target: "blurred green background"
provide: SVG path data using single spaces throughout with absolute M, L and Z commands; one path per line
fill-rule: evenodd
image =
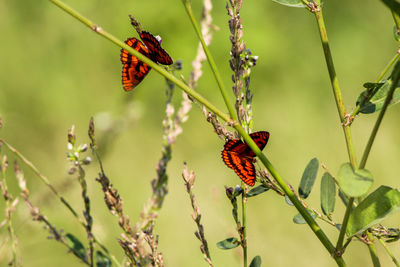
M 161 155 L 162 120 L 165 114 L 165 80 L 153 70 L 133 92 L 125 93 L 121 85 L 120 48 L 94 33 L 48 1 L 0 1 L 0 114 L 5 123 L 0 136 L 16 147 L 42 171 L 77 210 L 82 210 L 79 185 L 67 173 L 68 165 L 66 159 L 68 129 L 75 124 L 78 143 L 88 143 L 87 129 L 90 116 L 95 116 L 99 139 L 113 121 L 121 122 L 113 127 L 121 131 L 110 139 L 102 154 L 105 171 L 124 200 L 125 209 L 134 223 L 151 191 L 150 182 L 155 176 L 155 166 Z M 312 15 L 302 9 L 284 7 L 271 1 L 244 1 L 241 13 L 246 44 L 259 59 L 252 73 L 251 88 L 255 94 L 253 104 L 255 130 L 268 130 L 272 135 L 264 151 L 287 182 L 297 187 L 304 168 L 311 158 L 316 157 L 336 175 L 340 163 L 348 161 L 344 140 L 332 94 L 315 20 Z M 214 243 L 236 234 L 229 201 L 225 197 L 224 185 L 235 186 L 240 179 L 219 160 L 223 144 L 195 105 L 181 135 L 173 148 L 173 157 L 169 167 L 169 193 L 156 224 L 156 233 L 160 235 L 159 247 L 168 266 L 206 266 L 199 249 L 199 243 L 193 234 L 195 226 L 191 218 L 191 207 L 181 176 L 184 160 L 196 174 L 195 192 L 203 215 L 202 219 L 215 266 L 240 266 L 240 250 L 220 251 Z M 378 1 L 325 1 L 324 7 L 327 30 L 346 108 L 351 112 L 364 82 L 375 80 L 396 52 L 397 44 L 393 38 L 393 23 L 389 10 Z M 292 217 L 298 213 L 272 191 L 248 201 L 248 235 L 249 259 L 260 254 L 264 266 L 337 266 L 307 226 L 292 224 Z M 134 15 L 148 31 L 163 37 L 163 46 L 175 60 L 182 59 L 184 68 L 182 74 L 187 78 L 199 44 L 180 1 L 139 0 L 121 1 L 92 0 L 88 1 L 68 0 L 68 4 L 122 40 L 136 35 L 129 22 L 128 14 Z M 33 222 L 22 200 L 15 215 L 14 223 L 19 240 L 18 252 L 24 266 L 71 266 L 80 263 L 61 245 L 47 238 L 48 234 L 37 222 Z M 374 189 L 383 184 L 399 188 L 400 156 L 399 120 L 400 108 L 394 105 L 385 116 L 367 164 L 375 179 Z M 94 180 L 99 170 L 94 161 L 87 172 L 96 235 L 121 259 L 122 253 L 116 240 L 121 232 L 114 217 L 106 209 L 100 187 Z M 66 210 L 32 172 L 24 168 L 33 201 L 55 225 L 84 239 L 86 235 Z M 230 47 L 226 1 L 213 1 L 213 22 L 219 29 L 215 33 L 210 47 L 227 87 L 231 86 L 231 71 L 228 64 Z M 358 116 L 352 127 L 353 139 L 359 160 L 377 115 Z M 222 109 L 223 102 L 209 68 L 206 64 L 197 90 Z M 348 248 L 345 258 L 349 266 L 372 266 L 367 248 L 358 242 L 353 242 Z M 319 210 L 319 178 L 307 203 Z M 11 256 L 9 246 L 3 244 L 0 251 L 0 265 L 4 266 Z M 337 239 L 338 231 L 320 221 L 332 241 Z M 8 174 L 10 191 L 17 196 L 18 191 L 11 169 Z M 382 247 L 377 245 L 383 266 L 388 266 L 391 261 Z M 338 200 L 334 219 L 340 224 L 344 208 Z M 202 2 L 193 0 L 196 17 L 200 17 Z M 386 221 L 388 226 L 398 227 L 399 215 Z M 395 255 L 400 255 L 399 245 L 389 244 Z M 177 88 L 173 101 L 179 102 L 182 94 Z M 1 240 L 7 236 L 6 229 L 1 229 Z

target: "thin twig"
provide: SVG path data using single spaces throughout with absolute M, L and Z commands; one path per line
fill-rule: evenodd
M 8 161 L 6 155 L 2 156 L 0 155 L 0 167 L 1 175 L 0 188 L 1 192 L 6 204 L 5 211 L 6 219 L 5 217 L 4 223 L 7 227 L 9 240 L 11 240 L 12 255 L 12 259 L 9 263 L 10 266 L 16 266 L 14 267 L 20 266 L 20 259 L 18 258 L 17 251 L 18 240 L 15 232 L 12 220 L 13 214 L 15 211 L 19 201 L 19 199 L 12 196 L 8 189 L 6 177 L 6 171 L 8 167 Z M 1 149 L 1 143 L 0 146 Z
M 81 154 L 87 151 L 87 145 L 76 146 L 76 137 L 74 131 L 74 127 L 73 125 L 68 134 L 68 147 L 72 151 L 68 153 L 68 160 L 72 163 L 72 167 L 69 172 L 71 174 L 75 173 L 77 167 L 78 177 L 78 181 L 81 187 L 82 192 L 82 196 L 84 203 L 84 208 L 83 215 L 85 219 L 85 227 L 89 244 L 88 256 L 90 266 L 93 267 L 94 265 L 94 240 L 92 230 L 93 223 L 93 219 L 91 215 L 90 200 L 89 196 L 87 194 L 87 184 L 85 178 L 85 171 L 83 167 L 84 165 L 88 165 L 92 160 L 88 157 L 81 159 Z
M 200 249 L 203 255 L 206 262 L 212 267 L 213 265 L 211 259 L 207 241 L 205 237 L 203 224 L 202 226 L 201 221 L 201 215 L 200 208 L 197 203 L 193 190 L 195 178 L 194 170 L 189 171 L 186 163 L 184 163 L 184 168 L 182 174 L 185 184 L 185 189 L 189 195 L 193 211 L 192 217 L 195 222 L 197 227 L 197 231 L 195 232 L 195 236 L 200 240 L 201 244 Z

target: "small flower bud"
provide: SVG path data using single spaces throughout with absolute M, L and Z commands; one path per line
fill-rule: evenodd
M 91 158 L 89 157 L 87 157 L 81 162 L 85 165 L 89 165 L 91 162 Z
M 231 200 L 235 197 L 233 195 L 234 189 L 231 187 L 226 187 L 226 193 L 227 197 Z

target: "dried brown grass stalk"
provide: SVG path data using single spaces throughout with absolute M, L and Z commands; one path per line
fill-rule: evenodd
M 195 179 L 195 175 L 193 170 L 189 171 L 186 163 L 184 163 L 184 168 L 182 174 L 185 184 L 185 189 L 189 195 L 193 211 L 192 217 L 195 222 L 197 227 L 197 231 L 195 232 L 195 236 L 200 240 L 201 244 L 200 249 L 203 255 L 206 262 L 212 267 L 213 265 L 210 255 L 206 238 L 205 237 L 204 228 L 201 222 L 201 215 L 200 208 L 197 203 L 193 190 Z

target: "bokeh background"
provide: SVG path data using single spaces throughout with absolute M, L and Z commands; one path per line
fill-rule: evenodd
M 48 1 L 0 1 L 0 114 L 5 122 L 0 135 L 18 149 L 40 169 L 77 210 L 83 210 L 79 187 L 73 177 L 67 175 L 68 165 L 66 159 L 68 129 L 75 124 L 78 143 L 88 143 L 87 130 L 90 116 L 95 117 L 99 139 L 106 130 L 115 132 L 104 144 L 102 155 L 105 171 L 124 200 L 125 209 L 134 223 L 151 191 L 150 182 L 155 176 L 155 166 L 161 154 L 162 121 L 165 115 L 165 80 L 153 70 L 133 92 L 125 93 L 121 85 L 120 48 L 94 33 Z M 315 20 L 305 9 L 289 8 L 270 1 L 244 1 L 241 13 L 246 44 L 259 59 L 252 73 L 251 86 L 254 93 L 254 130 L 268 130 L 272 136 L 264 151 L 287 182 L 297 187 L 304 169 L 311 158 L 316 157 L 335 174 L 341 163 L 348 161 L 344 139 L 331 90 Z M 236 234 L 229 201 L 225 197 L 224 185 L 235 186 L 240 180 L 219 158 L 223 145 L 196 106 L 173 148 L 173 157 L 169 167 L 169 192 L 154 230 L 160 235 L 160 249 L 168 266 L 206 266 L 199 249 L 199 243 L 193 234 L 195 226 L 191 218 L 191 207 L 181 176 L 184 160 L 196 173 L 195 193 L 203 215 L 202 219 L 215 266 L 240 266 L 240 250 L 220 251 L 214 243 Z M 346 108 L 351 112 L 364 82 L 375 80 L 396 52 L 397 44 L 393 37 L 393 24 L 390 12 L 380 1 L 325 1 L 324 8 L 327 30 Z M 298 213 L 272 191 L 248 201 L 248 235 L 249 259 L 260 254 L 264 266 L 337 266 L 306 225 L 294 225 L 291 218 Z M 91 0 L 87 1 L 67 0 L 68 4 L 122 40 L 136 35 L 129 22 L 128 14 L 134 15 L 149 32 L 163 36 L 163 46 L 175 60 L 181 59 L 184 67 L 182 74 L 187 78 L 199 43 L 180 1 L 138 0 L 121 1 Z M 28 211 L 21 201 L 13 221 L 19 239 L 18 252 L 24 266 L 78 266 L 80 262 L 61 245 L 47 238 L 48 234 L 37 222 L 32 222 Z M 367 166 L 375 178 L 374 189 L 383 184 L 399 188 L 400 156 L 399 119 L 400 108 L 394 105 L 386 115 L 371 152 Z M 116 241 L 120 233 L 116 220 L 105 207 L 101 190 L 95 179 L 99 170 L 94 161 L 87 171 L 95 233 L 121 259 L 123 255 Z M 55 225 L 84 239 L 84 231 L 32 172 L 24 168 L 33 201 Z M 213 1 L 213 22 L 218 28 L 210 46 L 226 86 L 231 87 L 231 71 L 228 64 L 230 47 L 226 1 Z M 377 114 L 358 116 L 352 126 L 353 139 L 359 160 Z M 223 102 L 209 67 L 204 65 L 204 74 L 199 83 L 199 92 L 223 109 Z M 345 256 L 349 266 L 372 266 L 367 248 L 358 242 L 352 242 Z M 308 201 L 311 206 L 319 209 L 320 169 L 314 190 Z M 0 265 L 4 267 L 11 254 L 8 245 L 3 243 L 0 249 Z M 389 266 L 391 261 L 382 247 L 377 245 L 383 266 Z M 18 195 L 18 190 L 11 171 L 7 175 L 11 193 Z M 344 208 L 338 200 L 334 219 L 340 224 Z M 337 239 L 337 231 L 320 221 L 332 241 Z M 202 2 L 193 0 L 195 15 L 200 18 Z M 390 226 L 398 226 L 399 216 L 394 216 L 385 222 Z M 397 243 L 388 245 L 398 257 L 400 250 Z M 177 89 L 173 100 L 178 103 L 182 93 Z M 5 240 L 7 233 L 2 228 L 0 240 Z

